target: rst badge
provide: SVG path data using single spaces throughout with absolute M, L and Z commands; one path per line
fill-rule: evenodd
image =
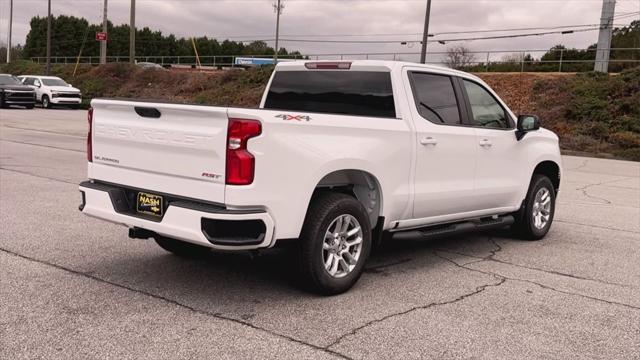
M 281 114 L 274 117 L 279 118 L 285 121 L 311 121 L 311 117 L 303 115 L 302 115 Z

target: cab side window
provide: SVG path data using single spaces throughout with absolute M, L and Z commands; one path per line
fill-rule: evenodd
M 34 78 L 25 78 L 24 80 L 24 84 L 27 85 L 34 85 Z
M 487 90 L 478 84 L 464 79 L 464 85 L 472 111 L 472 125 L 480 127 L 490 128 L 505 129 L 511 128 L 511 124 L 507 112 Z
M 410 75 L 415 100 L 418 112 L 424 118 L 436 124 L 457 125 L 461 125 L 461 119 L 459 107 L 451 76 L 415 72 L 411 72 Z

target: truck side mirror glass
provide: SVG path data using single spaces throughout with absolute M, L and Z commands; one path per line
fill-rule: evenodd
M 527 133 L 532 131 L 536 131 L 540 129 L 540 123 L 539 118 L 535 115 L 519 115 L 517 122 L 517 129 L 516 136 L 518 140 L 521 140 Z

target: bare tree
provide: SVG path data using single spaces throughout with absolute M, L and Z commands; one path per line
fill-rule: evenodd
M 501 62 L 506 63 L 520 63 L 522 59 L 522 55 L 519 53 L 510 53 L 512 54 L 507 54 L 503 56 L 502 55 Z
M 457 69 L 461 69 L 469 66 L 473 64 L 476 60 L 475 55 L 467 48 L 461 45 L 459 46 L 451 47 L 447 49 L 447 53 L 446 57 L 445 62 L 450 68 Z

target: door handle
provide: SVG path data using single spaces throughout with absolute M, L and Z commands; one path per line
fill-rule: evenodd
M 428 145 L 437 145 L 437 141 L 435 138 L 431 137 L 425 137 L 427 138 L 423 138 L 420 140 L 420 144 L 423 145 L 427 146 Z
M 482 139 L 484 140 L 481 140 L 479 144 L 481 145 L 479 146 L 486 147 L 490 147 L 492 146 L 492 142 L 491 141 L 487 139 Z

